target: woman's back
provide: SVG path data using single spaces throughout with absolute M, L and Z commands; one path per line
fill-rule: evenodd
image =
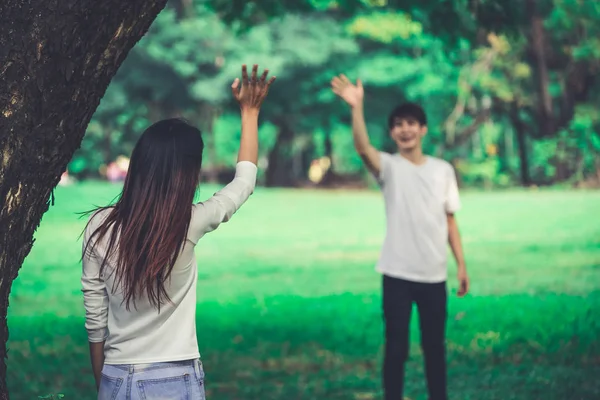
M 91 257 L 85 259 L 83 264 L 84 272 L 83 288 L 86 311 L 86 327 L 90 341 L 104 341 L 105 364 L 133 364 L 193 359 L 199 357 L 195 327 L 196 288 L 197 266 L 192 242 L 186 241 L 183 248 L 165 285 L 170 301 L 162 305 L 160 311 L 152 305 L 144 293 L 140 296 L 129 310 L 123 306 L 125 299 L 122 287 L 115 287 L 115 266 L 109 259 L 102 274 L 103 281 L 94 279 L 99 272 L 100 264 Z M 97 221 L 102 220 L 111 209 L 106 209 L 93 216 L 86 234 L 97 227 Z M 94 258 L 98 259 L 106 255 L 107 240 L 102 240 L 94 250 Z
M 169 276 L 163 285 L 170 301 L 161 305 L 160 310 L 153 305 L 145 293 L 139 296 L 128 310 L 124 305 L 125 299 L 123 287 L 116 280 L 114 257 L 109 257 L 100 276 L 101 260 L 107 256 L 111 230 L 99 241 L 91 241 L 89 248 L 94 250 L 89 254 L 84 254 L 82 282 L 86 312 L 86 325 L 90 342 L 105 342 L 105 364 L 129 364 L 186 360 L 199 357 L 195 323 L 196 306 L 197 262 L 194 250 L 197 242 L 205 234 L 217 228 L 220 223 L 228 221 L 251 194 L 255 186 L 257 167 L 249 162 L 239 162 L 236 169 L 236 176 L 232 182 L 205 202 L 193 205 L 186 239 Z M 84 234 L 84 246 L 88 243 L 91 235 L 107 218 L 114 208 L 105 208 L 95 213 L 91 218 Z

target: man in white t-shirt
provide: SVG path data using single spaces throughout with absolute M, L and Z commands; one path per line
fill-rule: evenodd
M 332 79 L 332 90 L 351 107 L 354 144 L 356 150 L 369 170 L 377 178 L 384 196 L 386 217 L 386 236 L 376 268 L 383 276 L 383 310 L 385 325 L 385 353 L 383 367 L 383 386 L 386 400 L 402 400 L 404 385 L 404 366 L 409 354 L 409 325 L 413 303 L 417 305 L 428 390 L 430 400 L 447 400 L 445 332 L 447 315 L 447 247 L 449 243 L 458 265 L 459 298 L 467 293 L 469 285 L 459 232 L 455 216 L 461 205 L 454 170 L 448 162 L 422 153 L 421 141 L 427 130 L 426 114 L 421 107 L 412 103 L 404 103 L 393 110 L 388 119 L 389 134 L 398 147 L 398 154 L 381 153 L 371 145 L 367 132 L 363 110 L 364 89 L 360 80 L 354 85 L 343 74 Z

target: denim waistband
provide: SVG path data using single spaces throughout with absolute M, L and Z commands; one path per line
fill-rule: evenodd
M 106 364 L 107 366 L 124 371 L 135 372 L 152 370 L 161 369 L 176 368 L 185 367 L 191 367 L 195 366 L 195 363 L 201 361 L 198 359 L 193 359 L 189 360 L 185 360 L 166 362 L 146 363 L 136 364 Z

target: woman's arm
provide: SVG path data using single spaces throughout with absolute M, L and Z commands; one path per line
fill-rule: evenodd
M 227 222 L 233 215 L 246 201 L 254 191 L 256 181 L 258 153 L 258 116 L 263 102 L 275 77 L 267 81 L 268 70 L 266 68 L 261 77 L 257 78 L 258 65 L 253 66 L 251 78 L 248 77 L 246 65 L 242 65 L 242 79 L 240 88 L 240 79 L 236 78 L 231 87 L 234 98 L 239 102 L 241 117 L 241 137 L 235 176 L 230 183 L 206 201 L 199 203 L 194 206 L 189 238 L 195 243 L 205 234 L 214 230 L 222 223 Z
M 91 361 L 94 376 L 97 390 L 98 391 L 101 379 L 101 372 L 103 367 L 104 361 L 104 347 L 105 341 L 100 342 L 90 342 L 89 345 Z
M 97 255 L 92 250 L 91 244 L 89 243 L 91 234 L 97 226 L 97 221 L 98 215 L 93 215 L 85 231 L 82 247 L 82 274 L 81 281 L 85 311 L 85 327 L 87 331 L 92 367 L 97 386 L 100 384 L 100 375 L 104 362 L 104 344 L 108 335 L 107 324 L 108 326 L 108 295 L 105 282 L 100 274 L 100 269 L 101 263 Z
M 252 70 L 252 74 L 249 80 L 246 65 L 242 66 L 242 83 L 240 88 L 240 81 L 237 77 L 232 84 L 232 92 L 234 97 L 239 102 L 242 122 L 242 131 L 239 151 L 238 154 L 238 162 L 248 161 L 256 165 L 258 156 L 258 116 L 263 102 L 268 93 L 270 86 L 275 79 L 274 76 L 267 82 L 268 69 L 265 69 L 260 79 L 257 76 L 258 67 L 255 63 Z

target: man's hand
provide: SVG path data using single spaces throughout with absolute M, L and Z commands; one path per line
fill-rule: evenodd
M 458 277 L 459 286 L 457 294 L 458 297 L 463 297 L 468 293 L 469 289 L 469 280 L 467 272 L 465 266 L 459 266 L 458 270 L 457 279 Z
M 260 79 L 257 79 L 257 75 L 258 65 L 254 64 L 252 71 L 252 74 L 250 80 L 248 77 L 246 64 L 242 66 L 242 74 L 241 89 L 239 78 L 236 78 L 231 86 L 233 95 L 240 104 L 241 110 L 249 110 L 258 111 L 267 95 L 271 84 L 275 81 L 276 77 L 271 77 L 267 82 L 268 69 L 265 69 Z
M 363 86 L 361 80 L 357 80 L 356 85 L 352 84 L 348 78 L 344 75 L 342 73 L 339 77 L 335 77 L 331 80 L 331 84 L 333 92 L 345 101 L 350 107 L 354 108 L 358 106 L 362 105 L 364 97 L 364 91 Z

